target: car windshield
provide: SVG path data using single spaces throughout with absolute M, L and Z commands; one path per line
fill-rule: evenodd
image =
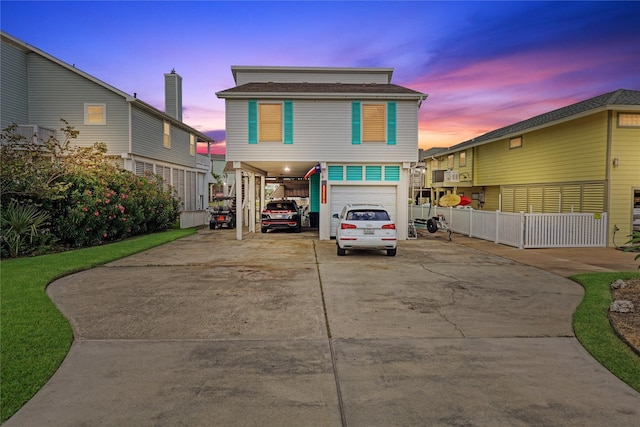
M 346 220 L 361 221 L 386 221 L 391 220 L 387 212 L 383 210 L 353 210 L 348 212 L 346 216 Z
M 266 209 L 269 210 L 295 210 L 293 204 L 289 203 L 268 203 Z

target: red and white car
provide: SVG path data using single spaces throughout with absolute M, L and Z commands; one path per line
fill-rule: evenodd
M 391 220 L 390 216 L 383 206 L 378 204 L 347 204 L 339 215 L 334 215 L 337 219 L 336 242 L 338 256 L 344 256 L 347 250 L 363 249 L 374 250 L 385 250 L 388 256 L 395 256 L 397 251 L 397 233 L 395 223 Z
M 268 202 L 265 208 L 262 212 L 261 219 L 261 232 L 264 233 L 271 229 L 285 229 L 292 230 L 298 234 L 301 230 L 301 213 L 295 201 L 291 200 L 274 200 L 269 202 Z

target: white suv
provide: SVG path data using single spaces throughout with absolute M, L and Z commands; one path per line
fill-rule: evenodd
M 382 205 L 376 204 L 347 204 L 339 215 L 333 215 L 337 220 L 336 240 L 338 256 L 344 256 L 347 250 L 359 249 L 386 250 L 387 256 L 395 256 L 397 249 L 397 234 L 395 225 Z

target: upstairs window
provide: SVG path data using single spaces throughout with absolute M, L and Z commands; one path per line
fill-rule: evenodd
M 352 102 L 352 144 L 370 143 L 379 142 L 386 143 L 393 146 L 396 142 L 396 102 L 380 103 L 370 103 Z
M 511 138 L 509 141 L 509 149 L 513 149 L 522 147 L 522 138 L 520 135 L 519 137 Z
M 386 109 L 384 104 L 362 104 L 362 142 L 382 142 L 386 141 Z
M 84 103 L 84 125 L 106 125 L 106 104 L 94 104 Z
M 190 144 L 189 146 L 190 150 L 190 154 L 191 156 L 195 156 L 196 150 L 196 145 L 195 136 L 196 135 L 190 134 Z
M 282 142 L 282 104 L 278 103 L 259 103 L 259 142 Z
M 618 127 L 640 127 L 640 114 L 635 113 L 619 113 L 618 116 Z
M 166 148 L 171 148 L 171 140 L 170 127 L 170 123 L 166 121 L 164 121 L 164 127 L 163 146 Z
M 291 101 L 277 102 L 266 102 L 248 101 L 248 142 L 252 144 L 260 142 L 282 142 L 286 144 L 293 144 L 293 104 Z
M 466 166 L 466 151 L 464 151 L 459 153 L 459 166 L 462 167 Z
M 447 156 L 447 168 L 449 169 L 453 169 L 454 165 L 454 156 L 455 155 L 451 154 Z

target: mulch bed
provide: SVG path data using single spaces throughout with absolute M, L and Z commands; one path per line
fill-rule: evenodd
M 626 280 L 627 287 L 617 289 L 612 289 L 613 300 L 627 300 L 632 302 L 634 306 L 634 311 L 629 313 L 623 313 L 609 312 L 609 319 L 612 326 L 618 334 L 622 338 L 640 355 L 640 279 Z

